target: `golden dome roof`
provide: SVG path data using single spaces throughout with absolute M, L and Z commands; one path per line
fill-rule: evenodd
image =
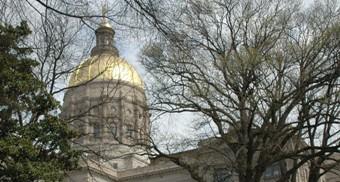
M 106 18 L 103 18 L 101 22 L 95 32 L 96 36 L 96 45 L 91 51 L 91 57 L 86 60 L 79 65 L 74 71 L 71 75 L 69 82 L 69 86 L 76 86 L 81 84 L 85 84 L 89 82 L 98 81 L 122 81 L 137 87 L 144 88 L 144 84 L 142 80 L 134 68 L 128 63 L 123 59 L 119 57 L 118 50 L 114 47 L 114 43 L 113 38 L 115 33 L 112 27 L 108 22 Z M 103 9 L 103 17 L 107 16 L 106 15 L 107 9 Z
M 144 84 L 142 80 L 136 70 L 128 63 L 123 59 L 114 55 L 110 54 L 102 54 L 100 55 L 96 55 L 92 56 L 80 64 L 71 75 L 69 82 L 69 86 L 74 86 L 82 84 L 86 84 L 87 82 L 102 81 L 107 81 L 111 80 L 116 81 L 122 81 L 141 88 L 144 88 Z

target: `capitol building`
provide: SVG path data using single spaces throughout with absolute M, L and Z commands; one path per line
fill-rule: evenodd
M 96 30 L 96 46 L 92 49 L 90 57 L 79 64 L 71 76 L 69 82 L 70 89 L 65 93 L 62 113 L 62 117 L 69 121 L 72 128 L 81 135 L 72 143 L 72 147 L 83 151 L 86 155 L 81 159 L 79 169 L 69 172 L 65 177 L 64 182 L 84 182 L 88 181 L 101 182 L 188 182 L 195 181 L 187 170 L 165 158 L 149 159 L 147 154 L 150 129 L 150 120 L 144 88 L 144 82 L 133 66 L 119 56 L 119 52 L 114 45 L 114 29 L 104 18 Z M 199 168 L 200 172 L 206 175 L 205 180 L 213 182 L 236 181 L 238 177 L 223 170 L 225 163 L 222 155 L 210 150 L 208 145 L 220 145 L 211 139 L 200 143 L 197 149 L 174 154 L 185 160 L 213 167 L 207 168 Z M 274 166 L 264 174 L 264 181 L 273 181 L 280 173 L 279 169 Z M 298 182 L 305 182 L 309 171 L 301 169 L 296 176 Z M 337 181 L 335 180 L 328 180 L 322 179 L 322 181 Z

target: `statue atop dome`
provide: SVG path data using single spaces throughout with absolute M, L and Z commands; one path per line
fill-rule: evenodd
M 108 6 L 107 1 L 106 3 L 102 3 L 102 11 L 101 9 L 102 13 L 102 17 L 101 22 L 99 25 L 99 27 L 105 27 L 113 29 L 112 28 L 112 27 L 110 23 L 109 23 L 107 18 L 108 14 Z
M 104 20 L 106 16 L 107 18 L 108 10 L 108 6 L 107 2 L 103 3 L 102 4 L 102 16 Z

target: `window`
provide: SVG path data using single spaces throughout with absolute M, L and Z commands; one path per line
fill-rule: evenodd
M 119 168 L 118 167 L 118 164 L 116 163 L 112 163 L 112 167 L 115 169 Z
M 267 168 L 264 173 L 264 177 L 276 177 L 281 175 L 281 172 L 279 164 L 273 164 L 273 165 Z
M 111 106 L 112 112 L 116 112 L 117 110 L 116 106 L 114 105 Z
M 80 129 L 78 130 L 81 136 L 85 135 L 86 133 L 85 128 L 86 130 L 86 127 L 84 123 L 80 121 L 79 122 L 77 127 Z
M 95 138 L 99 138 L 100 136 L 101 131 L 100 124 L 98 123 L 94 123 L 93 128 L 93 135 Z
M 140 120 L 142 117 L 143 116 L 141 111 L 138 111 L 138 116 Z
M 110 42 L 107 38 L 105 41 L 105 45 L 110 45 Z
M 112 136 L 116 137 L 117 133 L 117 129 L 116 124 L 112 123 L 114 124 L 112 124 L 110 130 L 111 128 L 111 132 Z
M 217 168 L 216 170 L 215 168 L 214 175 L 214 182 L 231 182 L 232 180 L 232 175 L 230 171 L 229 171 L 225 168 Z
M 128 138 L 132 138 L 133 136 L 133 130 L 134 132 L 132 125 L 127 125 L 126 132 L 126 134 Z
M 90 112 L 88 113 L 90 117 L 91 116 L 93 118 L 98 118 L 102 117 L 103 111 L 103 106 L 99 104 L 95 101 L 90 101 L 90 105 L 91 104 L 89 108 L 88 109 L 90 110 L 85 110 Z

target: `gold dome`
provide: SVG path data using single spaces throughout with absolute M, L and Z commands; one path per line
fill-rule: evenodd
M 76 86 L 82 84 L 86 84 L 87 82 L 100 81 L 111 81 L 109 80 L 118 81 L 122 81 L 141 88 L 144 88 L 144 84 L 142 80 L 135 69 L 128 63 L 123 59 L 119 57 L 109 54 L 103 54 L 101 55 L 96 55 L 92 56 L 80 64 L 71 75 L 69 82 L 69 86 Z

